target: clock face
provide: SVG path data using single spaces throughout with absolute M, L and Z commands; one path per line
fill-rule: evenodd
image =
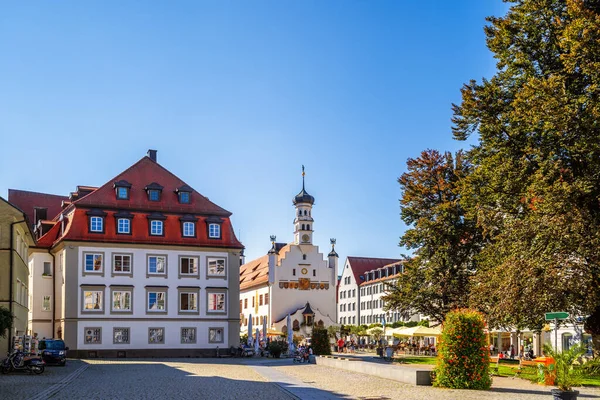
M 304 242 L 308 242 L 310 238 L 308 234 L 304 234 L 302 237 L 302 241 Z
M 302 268 L 301 272 L 303 273 L 301 274 L 305 274 L 303 275 L 307 274 L 307 269 L 306 268 Z

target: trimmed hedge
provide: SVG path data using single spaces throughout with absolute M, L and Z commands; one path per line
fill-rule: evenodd
M 329 341 L 329 337 L 327 329 L 314 327 L 312 333 L 311 346 L 313 350 L 313 354 L 318 355 L 331 355 L 331 349 Z
M 486 390 L 490 389 L 492 381 L 489 372 L 490 358 L 484 331 L 485 323 L 483 316 L 479 312 L 468 309 L 458 309 L 447 314 L 443 327 L 442 335 L 438 345 L 438 358 L 435 370 L 436 377 L 433 386 L 461 389 L 469 389 Z

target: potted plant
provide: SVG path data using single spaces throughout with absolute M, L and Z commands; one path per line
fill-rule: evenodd
M 544 348 L 544 353 L 554 359 L 554 364 L 550 364 L 547 368 L 548 372 L 554 376 L 555 380 L 555 385 L 559 388 L 550 390 L 555 400 L 576 400 L 579 392 L 572 387 L 581 385 L 582 379 L 582 375 L 580 369 L 576 367 L 580 358 L 585 352 L 585 348 L 579 344 L 573 346 L 566 351 L 558 352 L 553 349 L 551 345 L 545 343 Z

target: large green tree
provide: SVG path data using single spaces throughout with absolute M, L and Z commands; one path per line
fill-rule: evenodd
M 387 310 L 394 309 L 406 314 L 420 312 L 442 322 L 450 309 L 467 306 L 468 300 L 470 278 L 475 268 L 474 256 L 480 250 L 481 236 L 472 219 L 466 217 L 460 202 L 459 188 L 461 180 L 470 172 L 470 164 L 465 161 L 463 152 L 458 152 L 455 156 L 447 152 L 443 154 L 435 150 L 425 150 L 417 159 L 408 159 L 407 170 L 398 180 L 402 190 L 401 207 L 401 218 L 409 227 L 401 238 L 400 245 L 414 250 L 414 256 L 405 260 L 403 273 L 395 284 L 387 288 L 388 293 L 384 298 Z
M 463 181 L 462 200 L 469 216 L 477 219 L 488 240 L 478 259 L 480 264 L 472 283 L 472 304 L 484 312 L 492 325 L 540 329 L 544 323 L 544 312 L 565 310 L 577 315 L 590 315 L 600 302 L 600 0 L 511 0 L 512 6 L 504 17 L 487 19 L 490 23 L 485 29 L 488 46 L 497 60 L 497 72 L 491 79 L 467 83 L 462 90 L 462 104 L 454 106 L 453 131 L 456 139 L 463 140 L 476 133 L 480 142 L 467 154 L 474 170 Z

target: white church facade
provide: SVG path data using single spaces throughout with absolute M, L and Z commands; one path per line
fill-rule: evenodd
M 314 220 L 312 216 L 312 209 L 315 199 L 305 191 L 303 171 L 303 189 L 292 201 L 296 209 L 294 223 L 294 241 L 290 243 L 277 243 L 275 235 L 271 237 L 272 246 L 266 255 L 246 263 L 240 267 L 240 324 L 243 331 L 251 317 L 253 327 L 262 327 L 265 320 L 267 327 L 286 332 L 291 328 L 296 336 L 310 336 L 313 323 L 325 327 L 336 324 L 336 289 L 338 265 L 338 256 L 334 249 L 336 239 L 331 239 L 332 248 L 326 259 L 317 246 L 313 244 Z M 289 314 L 292 327 L 287 326 L 287 314 Z

